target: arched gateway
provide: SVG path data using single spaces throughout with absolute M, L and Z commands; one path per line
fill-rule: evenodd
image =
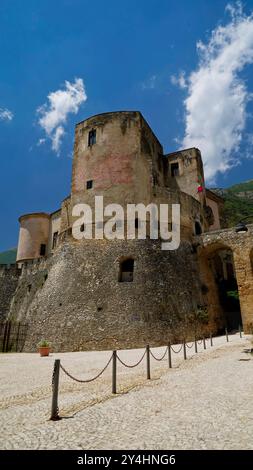
M 242 323 L 245 332 L 250 334 L 253 330 L 253 251 L 253 227 L 249 226 L 247 232 L 237 233 L 234 228 L 216 231 L 203 234 L 198 238 L 198 255 L 201 279 L 205 288 L 205 300 L 208 305 L 208 309 L 210 321 L 216 324 L 218 328 L 226 325 L 230 330 L 237 329 L 238 325 Z

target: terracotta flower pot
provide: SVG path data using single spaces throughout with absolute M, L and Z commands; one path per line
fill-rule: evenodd
M 41 357 L 48 356 L 49 356 L 50 348 L 51 347 L 39 347 L 39 352 Z

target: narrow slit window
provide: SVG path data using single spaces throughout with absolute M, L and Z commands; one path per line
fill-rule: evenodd
M 40 256 L 45 256 L 46 254 L 46 244 L 41 244 L 40 247 Z
M 202 229 L 201 224 L 197 221 L 195 221 L 195 233 L 196 235 L 200 235 L 202 233 Z
M 92 189 L 93 187 L 93 180 L 88 180 L 86 183 L 86 189 Z
M 89 131 L 88 138 L 88 146 L 90 147 L 95 144 L 96 144 L 96 131 L 95 129 L 91 129 L 93 130 Z
M 54 232 L 53 234 L 52 249 L 55 249 L 57 245 L 58 234 L 58 230 L 57 232 Z
M 119 282 L 133 282 L 134 264 L 134 260 L 130 258 L 123 260 L 120 264 Z
M 177 163 L 172 163 L 171 166 L 171 176 L 174 177 L 179 176 L 179 164 Z

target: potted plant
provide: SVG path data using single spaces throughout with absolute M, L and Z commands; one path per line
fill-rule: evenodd
M 50 343 L 46 340 L 41 340 L 38 345 L 39 352 L 41 357 L 48 356 L 49 356 L 50 348 Z

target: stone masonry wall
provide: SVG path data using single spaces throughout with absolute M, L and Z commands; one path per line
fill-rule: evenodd
M 180 327 L 187 316 L 191 315 L 203 301 L 200 286 L 196 256 L 189 242 L 182 242 L 180 248 L 174 252 L 162 251 L 159 240 L 134 240 L 130 241 L 84 240 L 80 242 L 65 242 L 47 262 L 42 262 L 38 265 L 32 264 L 24 268 L 12 306 L 10 317 L 29 322 L 29 329 L 25 346 L 25 351 L 35 351 L 38 341 L 43 338 L 51 341 L 54 351 L 89 350 L 141 347 L 149 343 L 153 345 L 167 344 L 168 340 L 182 335 Z M 119 282 L 119 269 L 120 261 L 129 256 L 134 257 L 134 282 Z
M 6 266 L 4 265 L 0 265 L 0 321 L 4 321 L 7 317 L 12 299 L 19 281 L 20 271 L 15 265 Z

